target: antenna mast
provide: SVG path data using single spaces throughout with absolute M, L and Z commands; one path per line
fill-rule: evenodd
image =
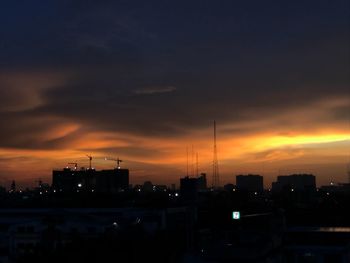
M 348 145 L 348 157 L 347 168 L 348 180 L 349 185 L 350 183 L 350 145 Z M 350 114 L 348 114 L 348 130 L 350 133 Z M 350 141 L 350 137 L 348 137 L 349 142 Z
M 199 175 L 198 170 L 198 151 L 196 154 L 196 177 L 200 176 Z
M 219 187 L 219 170 L 217 154 L 216 137 L 216 122 L 214 119 L 214 148 L 213 165 L 213 170 L 212 187 L 215 189 Z
M 347 166 L 348 180 L 349 185 L 350 183 L 350 161 Z
M 86 155 L 89 159 L 89 170 L 93 169 L 92 168 L 92 156 L 90 155 Z
M 193 178 L 194 174 L 194 148 L 192 143 L 191 161 L 191 175 Z
M 188 178 L 189 174 L 189 166 L 188 151 L 188 146 L 186 147 L 187 161 L 187 168 L 186 175 Z

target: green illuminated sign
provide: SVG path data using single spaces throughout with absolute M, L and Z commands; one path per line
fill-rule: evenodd
M 232 214 L 232 219 L 237 220 L 241 219 L 240 218 L 240 212 L 238 211 L 233 211 Z

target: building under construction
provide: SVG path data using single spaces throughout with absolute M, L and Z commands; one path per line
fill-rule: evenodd
M 98 171 L 93 168 L 81 169 L 79 171 L 75 165 L 75 168 L 71 168 L 67 167 L 62 170 L 53 170 L 52 175 L 52 187 L 54 191 L 61 192 L 85 192 L 108 193 L 116 193 L 122 191 L 127 190 L 129 186 L 129 169 L 121 169 L 118 165 L 118 167 L 114 169 L 102 170 Z

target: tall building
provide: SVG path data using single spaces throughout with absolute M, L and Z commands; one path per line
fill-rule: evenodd
M 97 171 L 96 182 L 96 190 L 97 192 L 108 193 L 114 193 L 118 192 L 122 190 L 127 190 L 129 187 L 129 170 L 127 169 L 121 169 L 115 168 L 117 169 L 113 169 Z
M 129 183 L 129 169 L 116 169 L 104 170 L 98 171 L 94 169 L 82 169 L 80 170 L 68 168 L 64 168 L 63 170 L 54 170 L 52 173 L 52 188 L 57 191 L 64 192 L 89 191 L 94 191 L 104 193 L 115 193 L 119 191 L 128 189 Z
M 263 177 L 259 175 L 254 175 L 251 174 L 247 175 L 237 175 L 236 178 L 236 188 L 239 190 L 247 191 L 252 192 L 259 192 L 263 191 Z
M 314 175 L 310 174 L 294 174 L 290 175 L 282 175 L 277 177 L 277 182 L 273 182 L 272 185 L 272 190 L 275 191 L 285 191 L 283 190 L 291 191 L 289 190 L 296 191 L 301 191 L 316 190 L 316 178 Z
M 197 177 L 191 178 L 187 176 L 183 178 L 180 178 L 180 190 L 181 194 L 184 199 L 194 199 L 197 197 L 197 193 L 200 191 L 207 189 L 207 185 L 206 174 L 201 173 L 201 176 Z
M 197 186 L 198 190 L 206 190 L 207 188 L 207 182 L 206 175 L 205 173 L 201 173 L 201 174 L 197 179 Z
M 145 181 L 143 185 L 142 190 L 146 192 L 152 192 L 153 190 L 153 183 L 150 181 Z

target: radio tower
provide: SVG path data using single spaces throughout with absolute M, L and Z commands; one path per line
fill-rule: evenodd
M 350 146 L 348 142 L 348 157 L 347 168 L 348 180 L 348 184 L 350 184 Z M 350 134 L 350 115 L 348 111 L 348 134 Z M 350 136 L 348 136 L 348 140 L 350 143 Z
M 219 170 L 217 154 L 216 137 L 216 123 L 214 120 L 214 145 L 213 162 L 213 170 L 212 187 L 213 189 L 217 189 L 219 186 Z
M 350 183 L 350 150 L 348 156 L 347 168 L 348 182 L 349 185 Z

